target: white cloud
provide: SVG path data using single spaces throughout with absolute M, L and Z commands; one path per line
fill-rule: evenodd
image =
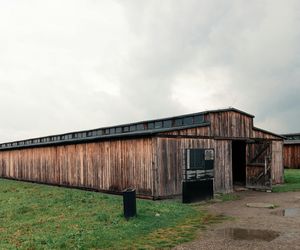
M 199 70 L 195 72 L 186 72 L 182 75 L 178 75 L 174 81 L 174 85 L 172 87 L 173 98 L 179 103 L 187 110 L 190 112 L 196 112 L 200 110 L 218 109 L 222 107 L 235 106 L 236 98 L 232 92 L 227 91 L 230 86 L 231 79 L 230 73 L 225 70 L 225 68 L 212 68 L 206 70 L 202 72 Z M 223 106 L 225 102 L 228 106 Z M 210 102 L 213 98 L 214 102 Z

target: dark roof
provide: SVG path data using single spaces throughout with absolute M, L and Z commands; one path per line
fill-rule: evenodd
M 285 139 L 284 144 L 300 144 L 300 133 L 295 133 L 291 134 L 285 134 L 281 135 L 284 136 Z
M 103 139 L 126 137 L 148 136 L 162 132 L 173 131 L 202 126 L 207 126 L 211 123 L 205 120 L 203 111 L 202 113 L 197 113 L 178 116 L 161 119 L 151 120 L 132 123 L 109 127 L 99 128 L 97 129 L 80 131 L 55 135 L 30 139 L 5 143 L 0 144 L 0 150 L 4 150 L 16 148 L 32 147 L 41 146 L 63 144 L 77 143 L 84 142 L 93 141 Z
M 283 134 L 281 135 L 287 138 L 293 139 L 295 137 L 300 137 L 300 133 L 292 133 L 288 134 Z
M 287 145 L 293 145 L 300 144 L 300 140 L 284 140 L 284 144 Z
M 205 115 L 212 113 L 234 111 L 253 118 L 255 116 L 231 107 L 224 109 L 211 110 L 189 114 L 158 119 L 137 122 L 133 123 L 101 128 L 91 130 L 87 130 L 48 136 L 24 140 L 5 143 L 0 144 L 0 150 L 4 150 L 16 148 L 34 147 L 41 146 L 64 144 L 76 143 L 92 141 L 103 139 L 127 137 L 148 136 L 162 132 L 173 131 L 202 126 L 207 126 L 211 124 L 205 120 Z

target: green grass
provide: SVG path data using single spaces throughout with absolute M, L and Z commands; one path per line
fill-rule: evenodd
M 202 228 L 209 224 L 223 220 L 224 218 L 210 215 L 196 207 L 182 204 L 178 201 L 159 201 L 137 200 L 138 217 L 127 221 L 122 217 L 122 197 L 93 192 L 20 182 L 0 179 L 0 249 L 97 249 L 101 248 L 118 249 L 141 249 L 170 248 L 181 243 L 194 239 L 197 229 Z
M 218 198 L 219 199 L 223 202 L 229 201 L 233 201 L 241 199 L 240 198 L 240 196 L 236 194 L 232 193 L 227 193 L 229 194 L 220 194 Z
M 273 187 L 272 191 L 275 192 L 283 192 L 296 191 L 300 191 L 300 170 L 298 169 L 285 169 L 284 174 L 284 178 L 285 184 Z

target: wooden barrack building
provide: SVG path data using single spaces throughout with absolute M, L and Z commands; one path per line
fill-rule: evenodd
M 284 162 L 284 166 L 285 168 L 300 169 L 300 133 L 297 133 L 293 134 L 288 134 L 282 135 L 286 138 L 284 141 L 284 147 L 283 152 L 284 158 L 283 156 Z
M 232 192 L 235 184 L 258 188 L 270 188 L 271 184 L 283 183 L 283 137 L 267 131 L 254 127 L 253 122 L 254 116 L 234 108 L 214 110 L 179 116 L 97 129 L 63 134 L 7 143 L 0 144 L 0 177 L 58 185 L 93 189 L 106 192 L 118 193 L 127 188 L 135 188 L 138 196 L 156 199 L 182 195 L 182 183 L 186 177 L 184 170 L 190 167 L 186 165 L 190 160 L 197 161 L 197 157 L 186 155 L 190 150 L 197 149 L 209 150 L 209 157 L 213 160 L 214 192 Z M 197 178 L 198 172 L 194 170 L 189 178 Z

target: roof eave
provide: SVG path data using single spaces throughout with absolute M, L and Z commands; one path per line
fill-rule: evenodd
M 282 139 L 286 139 L 284 136 L 276 134 L 276 133 L 271 132 L 267 130 L 262 129 L 257 127 L 253 127 L 253 130 L 257 130 L 262 132 L 265 133 L 269 134 Z

